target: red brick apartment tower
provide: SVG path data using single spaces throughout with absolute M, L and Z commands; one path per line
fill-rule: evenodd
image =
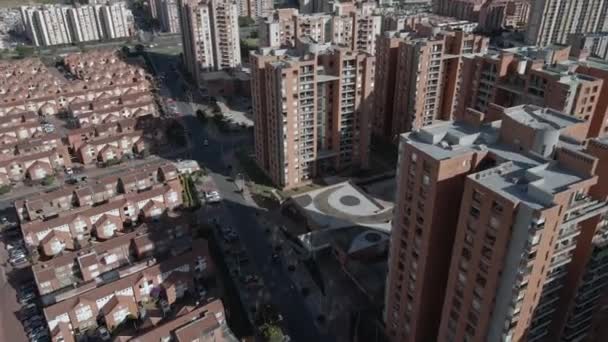
M 367 168 L 370 133 L 370 122 L 368 113 L 371 109 L 375 58 L 366 53 L 351 51 L 345 48 L 331 47 L 302 43 L 297 52 L 274 49 L 264 49 L 251 55 L 253 109 L 256 122 L 254 133 L 256 157 L 258 164 L 270 177 L 276 185 L 286 188 L 304 185 L 327 170 L 337 170 L 353 167 Z
M 587 137 L 598 137 L 608 132 L 607 112 L 608 104 L 608 62 L 592 58 L 578 60 L 569 58 L 570 48 L 566 46 L 550 46 L 545 48 L 529 47 L 506 49 L 500 52 L 465 56 L 462 60 L 463 65 L 460 102 L 455 111 L 455 118 L 461 117 L 469 107 L 485 112 L 492 103 L 505 107 L 527 103 L 549 107 L 589 122 L 590 127 Z
M 509 336 L 515 341 L 525 338 L 533 328 L 543 332 L 543 315 L 555 302 L 553 293 L 562 286 L 566 264 L 572 260 L 571 250 L 576 246 L 574 237 L 580 229 L 581 223 L 604 212 L 607 208 L 604 202 L 588 201 L 585 195 L 596 182 L 597 158 L 576 150 L 558 146 L 561 138 L 573 142 L 584 140 L 588 128 L 584 121 L 546 108 L 527 105 L 502 109 L 498 115 L 502 120 L 484 124 L 484 113 L 468 111 L 464 121 L 438 123 L 401 136 L 398 172 L 398 198 L 393 225 L 386 296 L 385 316 L 387 333 L 392 341 L 498 341 Z
M 463 54 L 486 52 L 489 39 L 459 31 L 442 31 L 437 34 L 431 26 L 420 24 L 416 26 L 416 31 L 408 32 L 389 31 L 378 37 L 377 45 L 377 68 L 374 125 L 374 134 L 388 141 L 395 141 L 399 134 L 431 124 L 438 120 L 448 120 L 452 119 L 460 88 L 461 67 L 460 62 Z
M 568 272 L 559 296 L 557 312 L 566 314 L 556 314 L 555 318 L 549 327 L 548 339 L 570 342 L 582 340 L 586 338 L 591 341 L 604 341 L 600 338 L 602 331 L 598 327 L 598 322 L 605 314 L 608 302 L 608 247 L 608 223 L 604 214 L 592 217 L 581 224 L 580 232 L 577 238 L 576 248 L 573 252 L 572 260 L 568 266 Z M 587 201 L 606 201 L 608 197 L 608 143 L 605 138 L 588 140 L 585 152 L 597 158 L 598 162 L 596 173 L 598 181 L 589 191 Z

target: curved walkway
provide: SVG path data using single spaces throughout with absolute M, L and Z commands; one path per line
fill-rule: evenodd
M 344 186 L 337 186 L 324 190 L 312 199 L 314 206 L 320 211 L 331 216 L 350 221 L 365 224 L 378 224 L 385 223 L 391 220 L 393 216 L 392 208 L 388 208 L 381 212 L 375 214 L 357 215 L 347 213 L 333 207 L 329 202 L 329 197 Z

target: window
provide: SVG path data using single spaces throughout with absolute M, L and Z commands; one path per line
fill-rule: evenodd
M 531 240 L 532 246 L 536 246 L 540 241 L 540 239 L 542 235 L 537 233 L 538 234 L 535 234 L 532 238 L 532 242 Z
M 469 232 L 465 232 L 465 241 L 464 241 L 467 246 L 472 246 L 473 244 L 473 239 L 474 241 L 473 235 L 468 233 Z
M 470 260 L 471 258 L 471 253 L 469 249 L 465 248 L 463 248 L 462 251 L 462 257 L 467 260 Z
M 430 183 L 430 177 L 426 175 L 423 175 L 422 180 L 423 185 L 428 186 Z
M 476 283 L 482 287 L 486 287 L 485 286 L 487 282 L 486 278 L 478 274 L 476 277 Z
M 477 203 L 481 203 L 482 199 L 482 194 L 479 192 L 475 190 L 473 190 L 473 194 L 472 197 L 474 202 Z
M 500 223 L 499 219 L 493 216 L 491 218 L 490 216 L 490 221 L 489 223 L 490 227 L 497 229 L 499 227 Z
M 492 204 L 492 209 L 495 213 L 500 214 L 503 212 L 503 206 L 499 203 L 495 201 L 493 201 Z
M 480 214 L 480 210 L 477 208 L 473 206 L 471 206 L 470 211 L 470 215 L 476 219 L 479 218 Z

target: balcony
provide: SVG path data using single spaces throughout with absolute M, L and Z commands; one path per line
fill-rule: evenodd
M 600 201 L 594 200 L 588 197 L 585 197 L 580 200 L 577 200 L 572 203 L 564 216 L 564 224 L 571 225 L 576 224 L 597 215 L 602 214 L 608 211 L 608 204 Z

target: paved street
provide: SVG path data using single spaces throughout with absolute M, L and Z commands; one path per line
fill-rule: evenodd
M 208 130 L 211 125 L 203 126 L 194 115 L 192 107 L 189 103 L 183 102 L 185 96 L 179 78 L 171 69 L 171 63 L 165 60 L 160 60 L 161 55 L 154 55 L 153 61 L 160 72 L 166 74 L 165 81 L 170 92 L 170 96 L 178 100 L 176 104 L 183 115 L 182 119 L 192 138 L 192 157 L 208 168 L 224 199 L 224 212 L 223 223 L 230 225 L 238 232 L 246 248 L 260 272 L 268 289 L 273 296 L 273 302 L 283 314 L 290 337 L 295 341 L 333 341 L 332 337 L 321 334 L 315 324 L 315 319 L 308 309 L 301 295 L 282 266 L 271 262 L 272 248 L 266 239 L 265 228 L 259 225 L 256 220 L 256 214 L 262 210 L 244 199 L 243 195 L 236 192 L 235 184 L 230 180 L 231 176 L 227 167 L 227 160 L 241 144 L 253 144 L 252 137 L 235 134 L 221 137 Z M 203 146 L 203 139 L 209 139 L 209 146 Z

